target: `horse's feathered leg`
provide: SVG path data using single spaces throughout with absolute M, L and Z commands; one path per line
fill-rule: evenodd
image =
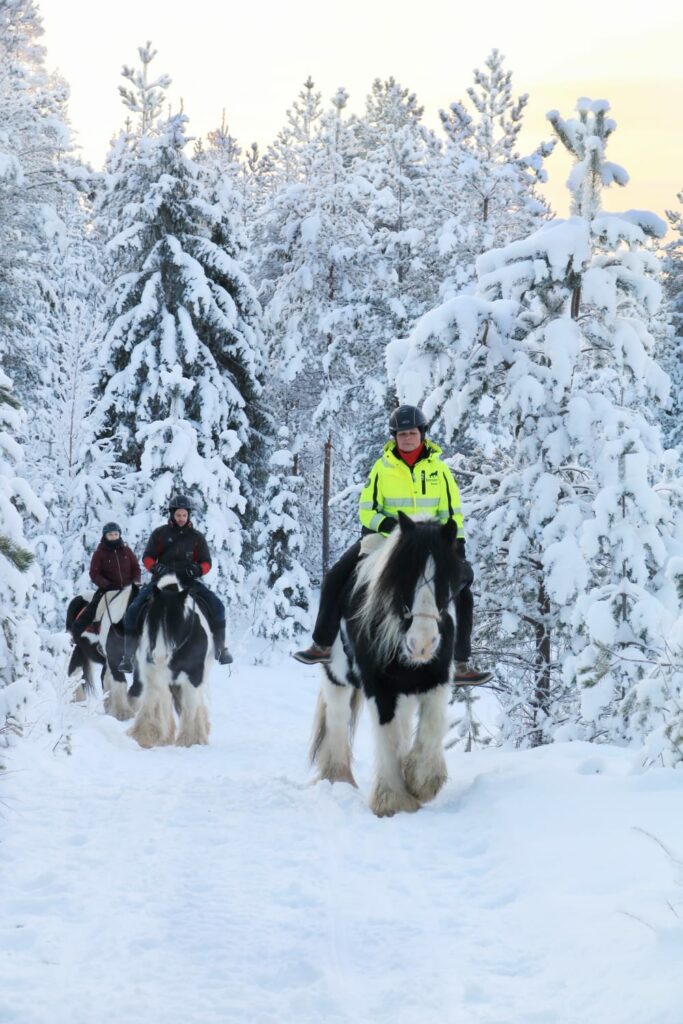
M 314 721 L 310 752 L 311 763 L 317 768 L 318 774 L 317 781 L 344 782 L 356 786 L 351 766 L 352 750 L 351 743 L 361 697 L 356 689 L 349 685 L 333 682 L 326 667 L 322 669 L 324 675 L 318 699 Z
M 448 686 L 443 685 L 419 696 L 419 716 L 418 725 L 413 745 L 403 763 L 404 778 L 408 789 L 419 801 L 426 802 L 434 798 L 446 782 L 448 775 L 443 750 L 443 743 L 447 728 L 447 710 L 449 691 Z
M 187 680 L 183 680 L 181 689 L 179 726 L 175 745 L 188 747 L 197 744 L 207 744 L 210 730 L 209 717 L 205 697 L 205 685 L 195 686 Z
M 376 736 L 376 778 L 369 802 L 371 810 L 379 817 L 391 816 L 398 812 L 415 812 L 421 807 L 420 801 L 407 790 L 402 769 L 402 761 L 405 755 L 406 729 L 403 719 L 410 712 L 413 702 L 400 695 L 397 704 L 396 712 L 389 721 L 381 722 L 378 708 L 375 699 L 369 700 Z

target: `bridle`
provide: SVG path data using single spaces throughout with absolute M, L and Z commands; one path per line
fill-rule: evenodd
M 404 605 L 403 614 L 403 620 L 409 620 L 420 617 L 434 619 L 437 623 L 441 623 L 446 610 L 445 608 L 439 609 L 437 614 L 429 612 L 414 612 L 406 605 Z M 430 578 L 424 580 L 424 586 L 428 586 L 434 582 L 436 571 L 434 571 Z

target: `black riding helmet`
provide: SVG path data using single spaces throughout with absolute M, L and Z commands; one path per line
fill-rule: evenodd
M 192 504 L 189 498 L 183 494 L 175 494 L 170 500 L 168 508 L 169 514 L 172 518 L 174 512 L 179 509 L 185 509 L 189 516 L 192 512 Z
M 118 532 L 120 536 L 122 532 L 120 525 L 117 523 L 112 521 L 104 524 L 102 528 L 102 535 L 104 538 L 106 534 L 112 532 Z
M 420 430 L 421 437 L 424 439 L 427 427 L 427 421 L 422 411 L 417 407 L 410 405 L 403 405 L 395 409 L 391 416 L 389 422 L 389 431 L 394 438 L 397 432 L 417 428 Z

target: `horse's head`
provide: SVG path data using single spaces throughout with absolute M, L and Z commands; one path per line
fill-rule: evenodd
M 176 595 L 183 592 L 187 589 L 187 585 L 183 583 L 178 575 L 172 570 L 168 570 L 155 577 L 154 582 L 155 589 L 164 597 L 168 597 L 172 595 Z
M 406 663 L 417 665 L 428 663 L 437 656 L 444 642 L 453 643 L 453 620 L 449 612 L 452 599 L 460 587 L 461 569 L 456 547 L 457 526 L 451 521 L 441 526 L 432 518 L 415 520 L 399 512 L 399 528 L 390 535 L 382 550 L 359 570 L 359 583 L 367 582 L 367 588 L 359 614 L 365 632 L 373 637 L 380 657 L 385 661 L 397 656 Z

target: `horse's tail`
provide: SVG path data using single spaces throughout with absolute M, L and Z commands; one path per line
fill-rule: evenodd
M 311 741 L 309 749 L 309 761 L 311 765 L 315 764 L 317 756 L 323 744 L 326 734 L 326 704 L 322 690 L 319 693 L 314 717 Z
M 70 632 L 73 626 L 78 614 L 88 603 L 81 595 L 76 595 L 70 602 L 68 606 L 65 625 L 66 630 Z
M 92 667 L 90 662 L 85 653 L 81 644 L 77 643 L 73 649 L 69 663 L 67 673 L 69 678 L 79 670 L 82 674 L 84 691 L 88 694 L 92 694 L 95 688 L 92 676 Z

